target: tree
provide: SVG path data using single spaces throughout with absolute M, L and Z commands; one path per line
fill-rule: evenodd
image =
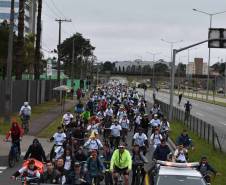
M 34 76 L 36 80 L 39 79 L 40 75 L 40 68 L 41 54 L 40 49 L 41 33 L 42 29 L 41 25 L 42 19 L 41 21 L 42 11 L 42 0 L 38 0 L 38 7 L 37 24 L 37 31 L 36 40 L 35 57 L 34 72 Z
M 73 37 L 68 38 L 59 46 L 60 50 L 61 61 L 63 61 L 64 62 L 63 67 L 64 70 L 67 75 L 71 76 L 73 67 L 74 64 L 75 66 L 75 72 L 74 70 L 75 77 L 80 78 L 82 78 L 84 73 L 85 75 L 86 73 L 87 68 L 84 66 L 89 65 L 90 62 L 91 64 L 91 60 L 88 60 L 88 58 L 93 56 L 93 52 L 95 49 L 96 48 L 92 46 L 89 39 L 84 38 L 81 33 L 77 33 L 72 36 Z M 72 63 L 73 43 L 74 40 L 74 51 L 75 57 L 74 55 L 75 60 L 74 63 Z
M 169 74 L 169 69 L 167 65 L 162 63 L 156 63 L 155 65 L 154 63 L 154 68 L 155 72 L 154 70 L 156 76 L 160 75 L 158 76 L 162 75 L 165 76 Z
M 15 61 L 16 69 L 16 79 L 18 80 L 22 79 L 22 64 L 24 60 L 24 25 L 25 9 L 24 10 L 25 4 L 25 0 L 19 0 L 19 7 L 18 24 L 18 35 L 16 51 L 16 57 Z
M 180 63 L 179 63 L 177 67 L 176 74 L 176 76 L 185 76 L 186 72 L 186 64 Z
M 103 69 L 101 70 L 106 71 L 111 71 L 112 72 L 114 68 L 114 64 L 109 61 L 106 61 L 103 65 Z
M 212 69 L 214 69 L 214 71 L 218 72 L 222 75 L 224 75 L 225 69 L 225 67 L 226 63 L 222 63 L 218 62 L 211 66 Z

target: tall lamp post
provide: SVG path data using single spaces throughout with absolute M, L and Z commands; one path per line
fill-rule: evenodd
M 162 53 L 160 52 L 153 53 L 148 51 L 146 52 L 153 56 L 153 68 L 152 81 L 152 85 L 154 90 L 155 84 L 155 79 L 154 81 L 155 73 L 155 67 L 154 69 L 155 63 L 155 59 L 156 55 L 158 55 Z
M 209 91 L 209 85 L 210 71 L 210 67 L 211 53 L 211 49 L 209 48 L 208 63 L 207 79 L 207 86 L 206 97 L 206 101 L 208 101 Z M 196 9 L 194 9 L 192 10 L 209 16 L 210 21 L 209 28 L 212 28 L 212 20 L 213 16 L 220 14 L 226 13 L 226 11 L 217 12 L 215 13 L 211 13 Z

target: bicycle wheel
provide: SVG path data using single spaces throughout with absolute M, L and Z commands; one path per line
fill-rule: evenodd
M 8 164 L 10 168 L 11 166 L 11 168 L 15 166 L 16 161 L 15 158 L 11 153 L 10 151 L 8 158 Z

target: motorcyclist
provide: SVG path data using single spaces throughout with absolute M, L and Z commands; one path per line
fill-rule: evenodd
M 45 152 L 42 146 L 37 138 L 36 137 L 33 141 L 33 142 L 29 147 L 24 157 L 24 160 L 27 160 L 29 158 L 33 158 L 39 161 L 43 161 L 45 162 L 47 161 L 46 157 Z

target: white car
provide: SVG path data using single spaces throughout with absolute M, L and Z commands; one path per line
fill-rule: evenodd
M 161 161 L 157 161 L 157 165 L 158 164 L 156 176 L 154 178 L 154 185 L 207 185 L 204 179 L 199 171 L 197 171 L 195 167 L 197 167 L 199 163 L 177 163 Z

